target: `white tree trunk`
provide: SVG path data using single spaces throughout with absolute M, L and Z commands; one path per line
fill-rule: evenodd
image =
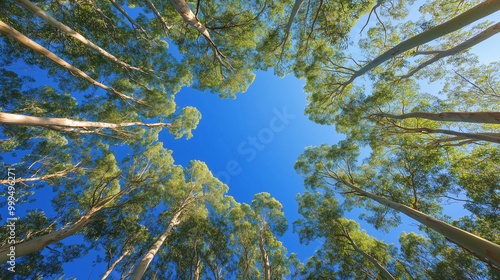
M 23 115 L 6 113 L 0 112 L 0 124 L 9 125 L 21 125 L 45 127 L 56 130 L 71 131 L 77 131 L 81 128 L 104 128 L 115 129 L 123 127 L 134 126 L 157 127 L 170 126 L 170 123 L 150 123 L 134 122 L 112 123 L 101 122 L 83 121 L 73 120 L 65 118 L 52 118 L 38 117 Z
M 443 23 L 415 36 L 408 39 L 402 42 L 380 55 L 352 74 L 348 81 L 344 82 L 342 85 L 341 92 L 358 77 L 362 75 L 390 59 L 417 46 L 424 44 L 440 37 L 455 31 L 469 24 L 500 10 L 500 0 L 486 0 L 467 11 L 446 22 Z
M 271 280 L 271 268 L 269 260 L 269 257 L 265 249 L 264 245 L 265 245 L 263 233 L 263 229 L 261 229 L 260 232 L 260 241 L 259 243 L 264 265 L 265 278 L 263 279 L 267 280 Z
M 69 71 L 77 74 L 87 81 L 94 85 L 99 87 L 113 94 L 117 95 L 121 98 L 127 101 L 129 100 L 140 104 L 144 104 L 144 102 L 140 100 L 134 98 L 117 91 L 113 88 L 96 81 L 79 69 L 73 66 L 62 59 L 42 46 L 25 36 L 2 21 L 0 21 L 0 31 L 9 37 L 17 41 L 26 47 L 37 52 L 53 61 Z
M 165 241 L 168 236 L 170 235 L 173 228 L 180 223 L 179 216 L 181 215 L 183 206 L 174 214 L 167 228 L 152 246 L 149 250 L 140 261 L 134 269 L 129 279 L 130 280 L 141 280 L 148 267 L 151 262 Z
M 130 65 L 120 60 L 100 47 L 89 40 L 74 30 L 60 22 L 39 8 L 28 0 L 14 0 L 14 1 L 28 10 L 52 26 L 83 43 L 86 47 L 93 50 L 102 55 L 113 62 L 123 67 L 128 68 L 144 73 L 147 73 L 139 68 Z
M 364 196 L 376 201 L 381 204 L 398 211 L 417 221 L 441 234 L 455 243 L 465 248 L 496 265 L 496 266 L 500 266 L 500 245 L 494 243 L 475 235 L 446 223 L 431 216 L 404 205 L 397 203 L 364 190 L 346 181 L 339 181 L 360 195 Z
M 107 270 L 104 275 L 99 279 L 101 280 L 105 280 L 113 270 L 116 265 L 125 257 L 126 257 L 131 250 L 129 247 L 128 249 L 124 251 L 122 255 L 114 262 L 111 265 Z
M 448 56 L 454 55 L 465 50 L 470 48 L 483 41 L 500 32 L 500 22 L 483 31 L 477 35 L 466 41 L 448 50 L 442 51 L 437 51 L 434 57 L 419 65 L 414 69 L 407 74 L 401 77 L 404 78 L 408 78 L 414 75 L 418 71 L 439 60 Z

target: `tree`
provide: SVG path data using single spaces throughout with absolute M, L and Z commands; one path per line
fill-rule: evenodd
M 460 245 L 497 266 L 495 251 L 500 250 L 499 245 L 446 223 L 420 211 L 397 202 L 400 198 L 392 192 L 387 192 L 386 186 L 391 186 L 391 181 L 383 177 L 378 178 L 368 174 L 372 172 L 369 167 L 357 167 L 355 164 L 359 151 L 357 147 L 351 143 L 343 142 L 338 146 L 323 146 L 319 148 L 310 148 L 301 156 L 296 164 L 297 171 L 307 176 L 305 182 L 312 189 L 330 186 L 339 190 L 346 199 L 346 205 L 355 205 L 367 200 L 376 201 L 380 206 L 374 205 L 373 209 L 377 214 L 370 220 L 377 224 L 387 219 L 381 219 L 390 211 L 402 213 L 441 234 L 454 243 Z M 365 190 L 375 187 L 372 192 Z M 365 199 L 356 199 L 356 197 L 364 197 Z M 360 183 L 363 188 L 356 185 Z M 389 220 L 389 224 L 395 224 Z

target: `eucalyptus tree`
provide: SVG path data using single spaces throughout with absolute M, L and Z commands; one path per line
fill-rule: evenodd
M 310 188 L 331 188 L 338 191 L 344 198 L 346 207 L 360 206 L 370 211 L 362 216 L 378 228 L 384 228 L 401 223 L 398 213 L 402 213 L 441 234 L 454 243 L 465 248 L 491 263 L 497 266 L 496 256 L 500 249 L 499 245 L 490 241 L 435 218 L 439 214 L 440 206 L 434 198 L 451 187 L 447 172 L 441 173 L 442 168 L 434 169 L 435 165 L 432 160 L 420 162 L 418 157 L 414 157 L 410 152 L 410 157 L 398 159 L 401 163 L 389 159 L 381 166 L 387 166 L 387 171 L 366 165 L 357 166 L 356 162 L 359 152 L 358 147 L 352 143 L 344 141 L 338 145 L 309 148 L 299 159 L 296 164 L 297 171 L 306 176 L 305 183 Z M 407 168 L 406 174 L 394 171 L 392 165 Z M 410 172 L 411 166 L 415 164 L 420 164 L 418 173 Z
M 389 271 L 389 265 L 393 271 L 395 250 L 393 245 L 389 245 L 370 236 L 359 229 L 359 225 L 355 221 L 342 218 L 343 212 L 338 201 L 330 189 L 322 193 L 318 192 L 314 193 L 307 192 L 297 195 L 297 200 L 299 204 L 299 212 L 303 217 L 294 222 L 294 229 L 299 235 L 301 242 L 308 244 L 312 241 L 324 240 L 322 243 L 321 256 L 311 257 L 302 274 L 311 276 L 318 272 L 318 266 L 314 270 L 312 267 L 319 257 L 323 257 L 325 263 L 320 265 L 322 270 L 329 270 L 331 274 L 342 279 L 358 279 L 375 278 L 396 279 L 396 274 Z
M 157 196 L 162 199 L 166 210 L 159 215 L 158 222 L 165 225 L 162 232 L 158 236 L 155 241 L 133 269 L 129 279 L 141 279 L 149 266 L 167 239 L 177 227 L 192 215 L 207 215 L 207 205 L 210 204 L 214 206 L 222 201 L 224 193 L 227 192 L 227 186 L 223 184 L 213 176 L 204 163 L 197 161 L 191 161 L 189 165 L 186 169 L 177 166 L 174 171 L 169 180 L 165 183 L 165 187 L 158 192 Z
M 129 206 L 138 211 L 147 206 L 155 203 L 154 194 L 158 192 L 157 188 L 163 188 L 165 183 L 161 178 L 167 178 L 172 171 L 173 160 L 169 151 L 163 149 L 160 143 L 147 148 L 143 153 L 137 154 L 132 158 L 125 159 L 120 169 L 114 155 L 105 147 L 99 150 L 102 155 L 92 160 L 91 171 L 82 174 L 70 180 L 63 180 L 63 183 L 55 186 L 56 196 L 53 201 L 56 210 L 60 215 L 60 223 L 64 226 L 51 231 L 32 235 L 28 232 L 23 233 L 16 241 L 16 256 L 21 257 L 41 250 L 53 243 L 58 242 L 74 234 L 85 232 L 85 228 L 96 219 L 102 219 L 106 217 L 105 212 L 121 208 L 130 210 Z M 1 260 L 2 263 L 6 261 L 4 253 Z M 1 250 L 3 252 L 9 248 L 4 246 Z

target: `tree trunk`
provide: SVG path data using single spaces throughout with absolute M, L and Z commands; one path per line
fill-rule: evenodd
M 383 274 L 386 279 L 392 280 L 396 280 L 392 274 L 374 258 L 366 252 L 357 246 L 357 244 L 351 238 L 347 230 L 343 229 L 344 233 L 344 236 L 348 239 L 350 243 L 356 251 L 369 261 Z
M 428 133 L 436 134 L 438 133 L 450 135 L 461 137 L 469 139 L 473 139 L 482 141 L 486 141 L 494 143 L 499 143 L 500 145 L 500 134 L 496 133 L 466 133 L 449 130 L 440 129 L 418 128 L 401 128 L 408 131 L 423 133 Z
M 15 248 L 16 258 L 32 253 L 39 251 L 43 249 L 53 243 L 58 242 L 76 233 L 92 221 L 91 219 L 95 213 L 96 213 L 103 207 L 97 207 L 92 209 L 91 209 L 84 215 L 74 223 L 68 224 L 59 229 L 52 232 L 44 235 L 19 244 L 13 245 Z M 6 263 L 9 259 L 6 253 L 10 250 L 9 245 L 7 245 L 0 249 L 0 263 Z
M 181 207 L 174 215 L 171 220 L 167 228 L 140 261 L 134 269 L 129 279 L 130 280 L 140 280 L 143 276 L 149 265 L 167 238 L 170 234 L 173 228 L 180 223 L 179 217 L 182 212 L 184 207 Z
M 410 72 L 401 78 L 408 78 L 414 75 L 418 71 L 439 60 L 448 56 L 454 55 L 465 50 L 470 48 L 483 41 L 500 32 L 500 22 L 483 31 L 477 35 L 466 41 L 448 50 L 444 51 L 437 51 L 434 57 L 419 65 L 414 69 Z
M 500 10 L 500 0 L 486 0 L 467 11 L 446 22 L 443 23 L 402 42 L 380 55 L 352 74 L 349 80 L 342 84 L 341 91 L 358 77 L 397 55 L 413 48 L 460 29 L 465 26 L 491 14 L 499 10 Z
M 142 101 L 134 98 L 117 91 L 113 88 L 96 81 L 79 69 L 73 66 L 62 59 L 42 46 L 35 42 L 30 39 L 11 27 L 6 24 L 2 21 L 0 21 L 0 31 L 9 37 L 17 41 L 26 47 L 37 52 L 53 61 L 69 71 L 77 74 L 87 81 L 94 85 L 99 87 L 113 94 L 117 95 L 121 98 L 126 101 L 132 101 L 141 104 L 146 104 Z
M 0 124 L 9 125 L 17 125 L 38 126 L 60 131 L 77 132 L 82 128 L 104 128 L 115 129 L 123 127 L 134 126 L 157 127 L 170 126 L 170 123 L 150 123 L 134 122 L 112 123 L 101 122 L 83 121 L 73 120 L 65 118 L 52 118 L 38 117 L 23 115 L 6 113 L 0 112 Z
M 263 235 L 264 233 L 262 228 L 260 231 L 260 249 L 262 256 L 264 265 L 265 275 L 265 280 L 271 280 L 271 269 L 269 259 L 269 257 L 266 251 L 264 246 L 265 242 L 264 241 L 264 237 Z
M 140 30 L 144 33 L 147 39 L 149 39 L 149 36 L 146 30 L 131 18 L 125 10 L 114 0 L 109 0 L 115 8 L 119 10 L 122 14 L 122 15 L 126 17 L 129 22 L 134 26 Z
M 398 115 L 388 114 L 376 114 L 376 116 L 389 118 L 394 119 L 421 118 L 431 120 L 439 121 L 460 122 L 481 123 L 485 123 L 500 124 L 500 112 L 446 112 L 438 113 L 416 112 Z
M 164 30 L 168 38 L 168 33 L 171 28 L 167 23 L 166 21 L 159 12 L 154 5 L 151 0 L 145 0 L 150 9 L 152 10 L 155 15 L 161 22 Z
M 41 250 L 49 245 L 62 240 L 67 237 L 75 234 L 92 221 L 92 217 L 101 210 L 117 198 L 122 196 L 131 190 L 132 185 L 129 185 L 117 193 L 101 201 L 94 206 L 75 222 L 66 225 L 52 232 L 19 244 L 11 245 L 15 247 L 16 257 L 20 257 Z M 9 259 L 7 255 L 10 245 L 0 248 L 0 264 L 7 262 Z
M 131 250 L 131 248 L 129 248 L 125 251 L 124 251 L 122 255 L 114 262 L 112 264 L 105 273 L 100 279 L 101 280 L 105 280 L 113 270 L 116 265 L 125 257 L 126 257 Z
M 118 59 L 92 42 L 87 39 L 77 32 L 69 27 L 58 21 L 48 14 L 39 8 L 28 0 L 14 0 L 14 1 L 28 10 L 52 26 L 83 43 L 86 47 L 93 50 L 102 55 L 113 62 L 123 67 L 128 68 L 144 73 L 147 73 L 139 68 L 130 65 Z
M 185 0 L 170 0 L 171 3 L 178 12 L 182 17 L 184 21 L 197 30 L 205 39 L 214 52 L 215 57 L 219 62 L 222 66 L 229 67 L 226 62 L 221 59 L 226 57 L 217 49 L 215 44 L 211 38 L 207 28 L 204 24 L 201 23 L 191 10 Z
M 364 196 L 376 201 L 381 204 L 400 212 L 441 234 L 451 241 L 464 247 L 485 259 L 486 259 L 497 266 L 500 266 L 500 245 L 494 243 L 475 235 L 446 223 L 433 217 L 404 205 L 397 203 L 364 190 L 340 179 L 339 181 L 360 195 Z
M 56 177 L 63 177 L 69 174 L 70 173 L 74 172 L 79 168 L 77 167 L 49 174 L 37 177 L 23 178 L 16 178 L 15 182 L 17 183 L 24 182 L 28 182 L 39 181 L 48 179 Z M 8 184 L 10 180 L 0 180 L 0 184 Z

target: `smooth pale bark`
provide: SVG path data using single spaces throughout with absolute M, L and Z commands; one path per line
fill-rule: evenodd
M 379 203 L 402 213 L 441 234 L 455 243 L 473 252 L 479 256 L 500 267 L 500 245 L 494 243 L 475 235 L 446 223 L 431 216 L 409 207 L 384 198 L 362 189 L 348 182 L 342 180 L 338 180 L 343 184 L 360 195 L 371 199 Z
M 39 8 L 28 0 L 14 0 L 14 1 L 28 10 L 52 26 L 72 37 L 83 43 L 86 47 L 93 50 L 102 55 L 113 62 L 123 67 L 135 70 L 143 73 L 147 73 L 139 68 L 130 65 L 120 60 L 97 45 L 90 41 L 86 38 L 74 30 L 60 22 Z
M 438 133 L 456 136 L 465 138 L 470 139 L 478 140 L 482 141 L 486 141 L 500 144 L 500 134 L 496 133 L 466 133 L 449 130 L 440 129 L 418 128 L 402 128 L 405 130 L 413 132 L 432 134 L 440 134 Z
M 170 126 L 170 123 L 151 123 L 133 122 L 113 123 L 71 120 L 66 118 L 52 118 L 38 117 L 14 114 L 0 112 L 0 124 L 7 125 L 17 125 L 38 126 L 61 131 L 78 132 L 80 128 L 103 128 L 116 129 L 124 127 L 134 126 L 157 127 Z
M 117 91 L 113 88 L 96 81 L 79 69 L 73 66 L 62 59 L 42 46 L 25 36 L 13 28 L 9 26 L 2 21 L 0 21 L 0 31 L 9 37 L 17 41 L 26 47 L 37 52 L 53 61 L 69 71 L 73 73 L 77 74 L 87 81 L 94 85 L 99 87 L 113 94 L 117 95 L 121 98 L 127 101 L 129 100 L 140 104 L 144 104 L 144 102 L 129 96 Z
M 271 268 L 269 260 L 269 257 L 266 251 L 264 246 L 265 242 L 264 243 L 263 229 L 261 229 L 260 232 L 260 241 L 259 243 L 263 261 L 264 264 L 265 280 L 271 280 Z
M 131 250 L 129 247 L 128 249 L 124 251 L 120 257 L 114 262 L 111 265 L 107 270 L 104 275 L 99 279 L 101 280 L 105 280 L 113 270 L 116 265 L 125 257 L 126 257 Z
M 37 177 L 23 178 L 16 178 L 15 183 L 20 183 L 38 181 L 44 180 L 56 177 L 64 177 L 69 174 L 79 169 L 79 167 L 69 169 L 60 171 L 54 173 L 41 176 Z M 0 184 L 10 184 L 8 183 L 12 181 L 6 180 L 0 180 Z
M 357 244 L 352 239 L 349 234 L 347 230 L 344 229 L 344 235 L 349 241 L 353 248 L 360 254 L 369 261 L 384 275 L 386 279 L 395 280 L 396 280 L 392 274 L 374 258 L 363 250 L 357 246 Z
M 16 258 L 35 252 L 39 251 L 46 247 L 67 237 L 73 235 L 87 225 L 92 221 L 91 219 L 94 214 L 99 211 L 103 207 L 96 207 L 95 209 L 91 209 L 84 215 L 74 223 L 66 225 L 58 230 L 30 240 L 19 244 L 14 245 L 16 254 Z M 0 248 L 0 263 L 6 263 L 10 258 L 6 255 L 9 251 L 9 246 L 5 246 L 2 248 Z
M 155 15 L 161 22 L 164 30 L 168 37 L 168 33 L 171 28 L 167 23 L 166 21 L 159 12 L 156 8 L 154 4 L 150 1 L 152 0 L 145 0 L 150 9 L 152 10 Z
M 199 32 L 205 39 L 214 52 L 214 55 L 221 65 L 228 67 L 228 65 L 221 59 L 226 57 L 218 50 L 215 44 L 212 40 L 208 31 L 207 27 L 202 23 L 201 23 L 191 10 L 185 0 L 170 0 L 171 3 L 181 16 L 186 23 L 187 23 Z
M 195 264 L 195 268 L 192 279 L 195 280 L 199 280 L 200 272 L 200 264 L 201 262 L 197 252 L 196 253 L 196 249 L 195 251 L 196 257 Z
M 444 51 L 437 51 L 437 54 L 432 58 L 421 64 L 414 69 L 410 72 L 401 78 L 408 78 L 414 75 L 418 71 L 439 60 L 448 56 L 454 55 L 465 50 L 470 48 L 483 41 L 500 32 L 500 22 L 483 31 L 477 35 L 466 41 L 448 50 Z
M 92 221 L 93 216 L 117 198 L 124 195 L 132 190 L 132 185 L 129 185 L 114 195 L 103 200 L 95 206 L 90 209 L 81 217 L 75 222 L 66 225 L 50 233 L 32 239 L 28 241 L 13 245 L 15 248 L 16 258 L 39 251 L 51 244 L 58 242 L 69 236 L 76 234 L 80 230 Z M 7 253 L 10 250 L 9 245 L 0 248 L 0 264 L 5 263 L 9 260 Z
M 431 120 L 439 121 L 460 122 L 481 123 L 485 123 L 500 124 L 500 112 L 446 112 L 438 113 L 416 112 L 398 115 L 388 114 L 376 114 L 375 116 L 388 118 L 395 119 L 420 118 Z
M 140 280 L 143 276 L 149 265 L 165 241 L 168 236 L 170 235 L 173 228 L 180 223 L 179 217 L 183 211 L 184 206 L 179 209 L 174 215 L 171 220 L 167 228 L 152 246 L 149 250 L 140 261 L 134 269 L 131 274 L 129 280 Z
M 134 26 L 140 30 L 144 33 L 147 39 L 149 39 L 149 36 L 146 30 L 131 18 L 125 10 L 114 0 L 109 0 L 115 8 L 119 10 L 122 14 L 122 15 L 126 17 L 129 22 Z
M 465 26 L 491 14 L 499 10 L 500 10 L 500 0 L 488 0 L 479 4 L 474 7 L 450 20 L 408 39 L 400 43 L 374 59 L 351 75 L 348 81 L 343 83 L 340 91 L 342 91 L 358 77 L 397 55 L 409 50 L 413 48 L 460 29 Z

